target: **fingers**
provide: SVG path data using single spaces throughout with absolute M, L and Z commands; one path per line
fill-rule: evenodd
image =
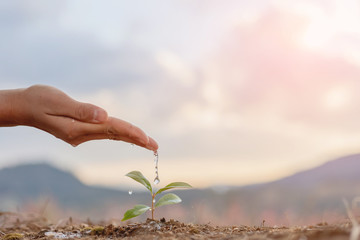
M 83 122 L 96 123 L 102 123 L 106 121 L 108 117 L 107 112 L 103 109 L 94 105 L 91 104 L 78 102 L 73 100 L 73 102 L 68 101 L 68 105 L 63 106 L 64 113 L 62 114 L 68 114 L 64 116 L 66 116 L 71 117 L 75 119 Z
M 149 142 L 146 148 L 150 150 L 157 151 L 159 147 L 157 143 L 153 138 L 149 137 Z
M 105 123 L 99 124 L 93 124 L 79 121 L 64 117 L 53 116 L 49 116 L 49 122 L 52 122 L 56 127 L 52 134 L 73 145 L 78 145 L 84 142 L 97 139 L 107 139 L 118 140 L 127 142 L 132 143 L 145 148 L 155 151 L 158 149 L 158 145 L 155 140 L 149 137 L 139 128 L 135 126 L 130 123 L 120 119 L 109 117 Z
M 51 109 L 53 111 L 49 113 L 52 115 L 56 115 L 69 117 L 75 119 L 79 121 L 93 123 L 102 123 L 106 121 L 108 117 L 107 112 L 103 109 L 99 107 L 92 104 L 79 102 L 71 98 L 64 93 L 58 92 L 55 100 L 56 102 L 52 104 Z
M 95 106 L 91 104 L 83 103 L 78 102 L 74 107 L 74 116 L 72 116 L 76 119 L 84 122 L 101 123 L 106 121 L 108 117 L 106 111 L 99 107 Z
M 128 138 L 140 143 L 145 146 L 149 143 L 149 139 L 145 132 L 139 128 L 135 126 L 130 123 L 123 120 L 111 117 L 110 117 L 106 123 L 104 125 L 103 133 L 107 134 L 111 136 L 119 136 Z
M 143 145 L 143 143 L 135 141 L 132 139 L 124 137 L 118 136 L 110 136 L 106 134 L 93 134 L 91 135 L 86 135 L 80 136 L 77 138 L 73 140 L 71 144 L 74 146 L 77 146 L 85 142 L 92 140 L 97 140 L 108 139 L 113 140 L 122 141 L 137 145 L 138 146 L 143 147 L 147 149 L 152 151 L 156 151 L 158 147 L 156 143 L 156 149 L 155 149 L 153 144 Z

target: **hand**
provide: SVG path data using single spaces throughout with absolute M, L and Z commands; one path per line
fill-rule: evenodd
M 156 141 L 149 137 L 139 128 L 123 120 L 108 116 L 105 110 L 91 104 L 78 102 L 59 90 L 50 86 L 36 85 L 26 89 L 12 90 L 5 91 L 0 92 L 0 101 L 1 99 L 1 94 L 10 96 L 2 103 L 11 105 L 9 114 L 3 114 L 0 106 L 0 125 L 23 125 L 32 126 L 45 131 L 57 137 L 74 146 L 76 146 L 84 142 L 97 139 L 106 139 L 119 140 L 135 144 L 153 151 L 159 149 Z M 3 120 L 5 115 L 6 121 Z

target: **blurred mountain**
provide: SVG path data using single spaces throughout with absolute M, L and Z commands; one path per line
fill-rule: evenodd
M 270 224 L 288 224 L 292 225 L 336 217 L 345 217 L 344 207 L 342 202 L 342 198 L 352 199 L 360 194 L 360 154 L 340 158 L 326 163 L 318 167 L 297 173 L 291 176 L 280 179 L 276 181 L 260 184 L 239 187 L 223 188 L 221 192 L 212 188 L 204 189 L 195 189 L 178 192 L 184 202 L 180 206 L 172 207 L 171 213 L 161 209 L 158 213 L 165 216 L 169 215 L 184 221 L 207 222 L 211 221 L 222 224 L 251 224 L 260 223 L 264 218 Z M 56 203 L 59 208 L 72 212 L 80 212 L 84 216 L 98 217 L 99 218 L 112 216 L 114 207 L 121 210 L 121 214 L 117 211 L 116 216 L 121 215 L 128 207 L 138 203 L 147 203 L 147 193 L 136 193 L 135 197 L 123 191 L 85 185 L 70 173 L 56 168 L 47 164 L 29 164 L 5 168 L 0 170 L 0 210 L 7 211 L 11 207 L 24 205 L 28 202 L 43 201 L 47 198 Z
M 27 164 L 11 167 L 4 168 L 0 170 L 0 210 L 8 210 L 12 208 L 21 206 L 31 202 L 35 203 L 40 201 L 44 204 L 48 201 L 54 202 L 62 209 L 76 210 L 76 212 L 80 212 L 91 211 L 92 216 L 97 215 L 97 213 L 103 211 L 107 205 L 118 204 L 129 200 L 129 195 L 127 192 L 101 187 L 89 186 L 82 183 L 71 173 L 57 168 L 45 163 L 39 163 L 37 164 Z M 143 193 L 139 193 L 141 199 Z M 97 208 L 100 211 L 92 211 Z
M 262 197 L 268 199 L 267 204 L 272 205 L 276 205 L 275 201 L 285 198 L 282 202 L 288 206 L 295 204 L 300 208 L 304 210 L 306 205 L 313 205 L 316 209 L 327 208 L 334 208 L 340 204 L 343 198 L 353 198 L 360 195 L 360 154 L 340 158 L 326 163 L 318 167 L 297 173 L 291 176 L 272 182 L 259 185 L 252 189 L 246 187 L 242 188 L 242 191 L 253 192 L 261 192 Z
M 323 187 L 328 186 L 336 186 L 341 185 L 341 187 L 345 187 L 347 184 L 358 183 L 360 184 L 360 154 L 343 157 L 329 162 L 328 162 L 318 167 L 305 171 L 300 172 L 288 177 L 279 180 L 272 183 L 273 184 L 286 186 L 287 185 L 298 185 L 304 188 L 314 188 L 318 184 Z
M 233 188 L 223 194 L 210 189 L 205 190 L 199 195 L 195 193 L 187 192 L 182 193 L 183 202 L 199 202 L 208 208 L 202 211 L 212 209 L 212 213 L 216 216 L 220 218 L 225 222 L 229 220 L 228 224 L 239 223 L 245 223 L 250 224 L 261 223 L 264 219 L 268 222 L 274 224 L 285 224 L 289 225 L 314 223 L 320 221 L 335 221 L 346 217 L 345 209 L 342 200 L 344 198 L 350 201 L 360 195 L 360 154 L 356 154 L 336 159 L 309 170 L 299 172 L 293 175 L 271 182 Z M 224 210 L 224 206 L 228 207 Z

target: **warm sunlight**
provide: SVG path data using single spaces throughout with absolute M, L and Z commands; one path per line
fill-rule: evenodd
M 303 33 L 301 41 L 304 46 L 311 49 L 315 50 L 319 47 L 321 49 L 334 35 L 336 30 L 334 27 L 333 22 L 334 20 L 324 9 L 309 5 L 300 13 L 306 16 L 307 23 Z
M 312 49 L 322 48 L 331 38 L 335 35 L 334 30 L 328 23 L 329 18 L 328 20 L 323 16 L 315 16 L 311 21 L 308 26 L 303 35 L 302 41 L 304 45 L 305 46 Z
M 351 92 L 350 90 L 343 86 L 338 86 L 340 87 L 335 87 L 326 92 L 324 98 L 324 107 L 329 110 L 334 111 L 339 110 L 344 107 L 350 102 L 351 96 Z
M 302 38 L 302 42 L 305 46 L 314 50 L 325 49 L 329 48 L 332 41 L 336 41 L 339 39 L 335 39 L 342 34 L 360 34 L 360 29 L 356 23 L 360 22 L 360 3 L 356 1 L 335 1 L 335 6 L 333 9 L 319 8 L 312 6 L 308 6 L 302 13 L 306 16 L 309 21 L 305 30 Z M 340 46 L 332 46 L 338 48 L 343 48 Z
M 337 240 L 358 239 L 360 214 L 359 196 L 360 192 L 360 0 L 253 0 L 249 1 L 197 0 L 150 1 L 86 0 L 9 0 L 0 2 L 0 239 L 162 239 L 244 239 L 275 240 L 296 239 Z

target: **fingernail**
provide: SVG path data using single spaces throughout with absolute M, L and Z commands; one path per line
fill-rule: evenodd
M 158 146 L 157 144 L 152 138 L 148 137 L 149 141 L 147 145 L 146 144 L 146 148 L 155 152 L 158 150 Z
M 156 151 L 153 146 L 147 145 L 146 144 L 146 148 L 150 150 L 155 152 Z
M 93 122 L 98 123 L 100 123 L 106 121 L 107 117 L 107 113 L 106 112 L 102 110 L 97 109 L 94 111 L 93 118 Z

